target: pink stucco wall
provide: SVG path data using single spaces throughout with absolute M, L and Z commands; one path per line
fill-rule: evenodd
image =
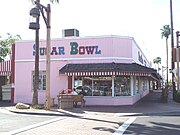
M 64 48 L 64 53 L 66 54 L 55 55 L 55 51 L 51 57 L 51 79 L 50 84 L 51 98 L 55 98 L 55 102 L 57 105 L 57 96 L 60 90 L 67 88 L 68 84 L 67 80 L 67 76 L 59 74 L 59 69 L 65 65 L 69 63 L 95 63 L 110 62 L 127 63 L 131 63 L 139 60 L 132 58 L 136 56 L 137 50 L 133 50 L 132 38 L 126 37 L 116 37 L 111 36 L 107 37 L 87 38 L 56 39 L 51 41 L 51 47 L 56 47 L 58 52 L 58 47 Z M 34 51 L 33 47 L 34 41 L 20 41 L 15 44 L 16 49 L 15 56 L 15 103 L 19 102 L 32 103 L 32 72 L 34 69 L 34 60 L 33 51 Z M 133 97 L 122 97 L 116 98 L 110 97 L 104 98 L 106 97 L 86 97 L 87 102 L 86 103 L 90 105 L 97 104 L 102 105 L 109 104 L 113 105 L 128 104 L 132 104 L 135 102 Z M 95 49 L 92 54 L 87 54 L 87 52 L 84 54 L 79 54 L 71 55 L 70 53 L 71 49 L 70 42 L 74 42 L 78 43 L 78 47 L 82 46 L 86 47 L 87 46 L 98 46 L 98 51 L 102 52 L 99 54 L 95 54 Z M 39 68 L 41 71 L 46 69 L 45 60 L 45 55 L 40 55 L 40 64 Z M 45 91 L 41 90 L 39 93 L 39 103 L 43 104 L 45 101 Z M 40 41 L 40 48 L 45 47 L 47 43 L 44 41 Z

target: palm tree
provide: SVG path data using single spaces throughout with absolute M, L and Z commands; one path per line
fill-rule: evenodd
M 159 69 L 159 64 L 161 64 L 161 57 L 155 57 L 157 58 L 153 59 L 153 63 L 158 65 L 158 69 L 157 70 L 159 74 L 160 67 Z
M 50 2 L 55 3 L 53 2 L 59 3 L 59 0 L 50 0 Z
M 48 0 L 52 3 L 59 3 L 59 0 Z M 36 2 L 34 1 L 36 0 L 31 0 L 32 3 Z
M 166 60 L 167 64 L 166 62 L 167 66 L 166 64 L 167 70 L 167 85 L 168 83 L 168 39 L 171 32 L 170 30 L 170 26 L 168 25 L 164 25 L 162 29 L 160 29 L 161 31 L 161 35 L 162 39 L 164 36 L 166 39 L 166 48 L 167 62 Z

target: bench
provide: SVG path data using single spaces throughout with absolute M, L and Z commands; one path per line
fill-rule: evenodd
M 81 103 L 81 107 L 82 109 L 85 105 L 86 100 L 85 102 L 84 97 L 85 96 L 80 95 L 74 95 L 73 97 L 73 101 L 76 108 L 79 101 Z

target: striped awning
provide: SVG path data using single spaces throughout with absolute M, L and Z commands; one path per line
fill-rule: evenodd
M 150 74 L 148 73 L 141 73 L 127 72 L 65 72 L 65 75 L 70 76 L 105 76 L 120 75 L 124 75 L 133 76 L 131 75 L 136 76 L 150 76 Z
M 63 67 L 58 71 L 61 71 L 59 72 L 68 76 L 110 76 L 114 75 L 116 76 L 120 75 L 131 76 L 144 76 L 148 77 L 155 76 L 155 78 L 159 79 L 159 76 L 158 78 L 156 70 L 151 68 L 140 65 L 136 63 L 89 63 L 79 64 L 71 63 L 73 64 L 68 64 Z
M 0 76 L 10 76 L 11 74 L 11 60 L 7 61 L 0 62 Z

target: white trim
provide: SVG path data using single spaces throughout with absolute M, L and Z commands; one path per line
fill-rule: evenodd
M 74 60 L 112 60 L 110 59 L 114 60 L 112 59 L 117 60 L 134 60 L 132 58 L 120 57 L 84 57 L 82 58 L 51 58 L 51 61 L 59 61 Z M 24 59 L 18 59 L 20 60 L 15 60 L 15 62 L 33 62 L 36 60 L 34 59 L 26 59 L 22 60 Z M 39 59 L 39 62 L 43 62 L 47 60 L 45 59 Z
M 134 81 L 133 76 L 130 76 L 130 84 L 131 96 L 133 96 L 133 92 L 134 86 L 133 88 L 134 84 Z
M 112 97 L 114 97 L 114 92 L 115 94 L 114 89 L 114 76 L 112 76 Z

